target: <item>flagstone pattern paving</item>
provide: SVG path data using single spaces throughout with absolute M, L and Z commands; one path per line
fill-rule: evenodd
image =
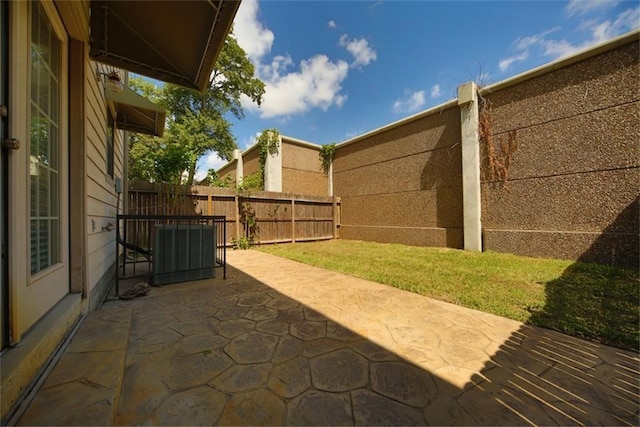
M 638 355 L 419 296 L 405 291 L 253 251 L 229 252 L 228 280 L 216 279 L 152 288 L 149 296 L 125 302 L 111 302 L 89 316 L 21 419 L 20 425 L 514 425 L 638 425 Z

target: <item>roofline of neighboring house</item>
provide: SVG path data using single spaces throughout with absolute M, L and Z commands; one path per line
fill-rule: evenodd
M 321 149 L 320 145 L 299 139 L 295 138 L 289 136 L 281 135 L 283 142 L 285 141 L 302 147 L 314 149 L 319 151 Z
M 232 159 L 224 165 L 219 168 L 216 172 L 217 173 L 218 173 L 224 169 L 231 166 L 238 161 L 236 160 L 238 159 Z
M 320 151 L 321 147 L 317 144 L 316 144 L 296 138 L 284 135 L 281 135 L 282 141 L 303 147 L 312 149 Z M 243 156 L 257 148 L 257 144 L 253 144 L 253 145 L 249 147 L 242 152 L 241 153 Z M 226 168 L 231 166 L 231 165 L 238 160 L 234 159 L 219 168 L 216 172 L 219 172 Z
M 640 30 L 635 30 L 591 47 L 584 49 L 564 58 L 556 60 L 480 89 L 479 92 L 481 95 L 491 93 L 556 70 L 631 43 L 640 39 Z M 444 103 L 425 110 L 357 136 L 337 144 L 337 148 L 341 148 L 378 134 L 388 131 L 405 124 L 443 111 L 450 108 L 457 106 L 457 97 Z
M 240 153 L 241 157 L 256 149 L 258 145 L 257 142 Z M 220 172 L 221 170 L 226 168 L 230 166 L 233 162 L 237 162 L 237 159 L 233 159 L 227 163 L 216 170 L 216 172 Z
M 435 106 L 412 115 L 362 134 L 337 144 L 336 148 L 341 148 L 352 144 L 377 134 L 385 132 L 408 123 L 443 111 L 450 108 L 457 106 L 457 98 L 436 106 Z

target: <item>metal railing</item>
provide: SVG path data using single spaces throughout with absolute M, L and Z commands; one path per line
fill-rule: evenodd
M 154 215 L 117 215 L 117 225 L 116 251 L 117 257 L 115 279 L 116 295 L 119 295 L 120 280 L 146 277 L 153 285 L 166 284 L 215 277 L 215 269 L 221 269 L 226 280 L 226 216 Z

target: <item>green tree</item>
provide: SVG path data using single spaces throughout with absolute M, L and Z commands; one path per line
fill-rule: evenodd
M 237 145 L 231 131 L 231 124 L 227 118 L 230 112 L 239 120 L 245 116 L 240 100 L 243 95 L 260 105 L 264 91 L 264 83 L 255 76 L 255 68 L 233 36 L 229 35 L 215 65 L 211 81 L 207 89 L 201 93 L 172 84 L 166 84 L 156 92 L 140 79 L 132 79 L 134 88 L 169 111 L 164 137 L 160 139 L 139 135 L 132 135 L 130 142 L 130 156 L 129 175 L 130 179 L 141 179 L 148 181 L 180 183 L 184 172 L 187 172 L 186 184 L 193 184 L 198 159 L 210 151 L 214 151 L 223 159 L 230 160 Z

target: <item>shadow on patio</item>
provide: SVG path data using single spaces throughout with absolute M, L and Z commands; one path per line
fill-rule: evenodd
M 581 340 L 498 317 L 425 298 L 408 292 L 253 251 L 230 252 L 228 280 L 217 279 L 153 288 L 149 296 L 126 302 L 113 302 L 90 314 L 18 424 L 27 425 L 165 424 L 170 425 L 517 425 L 525 424 L 584 425 L 638 425 L 638 355 Z

